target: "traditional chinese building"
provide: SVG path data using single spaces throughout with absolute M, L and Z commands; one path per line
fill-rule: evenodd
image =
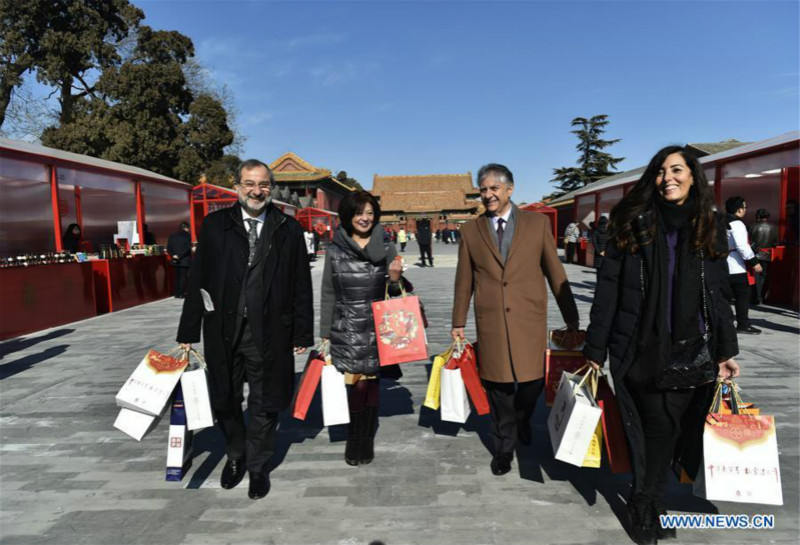
M 414 232 L 417 218 L 430 218 L 432 231 L 446 226 L 450 228 L 474 218 L 484 210 L 479 197 L 479 190 L 473 186 L 471 172 L 461 174 L 440 174 L 389 176 L 374 175 L 372 192 L 379 200 L 382 211 L 382 224 L 396 231 L 401 227 Z
M 350 187 L 338 181 L 332 174 L 330 170 L 314 166 L 293 153 L 288 152 L 269 165 L 274 174 L 278 191 L 274 197 L 279 200 L 301 208 L 309 207 L 336 212 L 340 201 L 344 196 L 353 191 Z

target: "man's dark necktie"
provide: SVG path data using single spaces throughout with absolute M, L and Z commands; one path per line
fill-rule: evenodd
M 258 221 L 254 219 L 248 219 L 247 222 L 249 226 L 248 237 L 249 249 L 248 266 L 251 265 L 254 259 L 256 251 L 256 246 L 258 239 L 258 233 L 257 229 Z
M 502 247 L 504 232 L 504 227 L 505 219 L 499 218 L 497 224 L 497 230 L 496 230 L 498 241 L 498 247 L 502 252 Z

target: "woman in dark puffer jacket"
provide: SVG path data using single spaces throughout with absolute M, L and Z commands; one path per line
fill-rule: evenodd
M 631 539 L 640 544 L 675 537 L 675 529 L 662 528 L 657 517 L 665 513 L 663 495 L 670 465 L 694 477 L 701 468 L 704 418 L 713 396 L 713 372 L 724 378 L 739 376 L 739 367 L 733 359 L 739 351 L 728 298 L 726 227 L 712 209 L 713 199 L 705 174 L 695 157 L 678 145 L 659 150 L 636 185 L 612 210 L 609 242 L 599 274 L 584 351 L 588 363 L 597 369 L 608 358 L 630 450 L 634 479 L 628 510 Z M 711 383 L 699 382 L 680 389 L 661 389 L 655 383 L 662 377 L 676 342 L 697 338 L 710 332 L 708 347 L 711 357 Z
M 402 268 L 401 259 L 396 259 L 397 251 L 380 224 L 380 207 L 374 196 L 364 190 L 348 194 L 341 202 L 338 211 L 341 225 L 336 229 L 332 243 L 327 250 L 323 274 L 320 319 L 320 335 L 324 340 L 329 339 L 332 364 L 346 376 L 346 382 L 351 385 L 348 396 L 350 415 L 344 459 L 348 465 L 369 464 L 374 458 L 373 436 L 376 431 L 379 400 L 379 360 L 371 306 L 373 302 L 384 299 L 388 277 L 391 295 L 399 294 Z

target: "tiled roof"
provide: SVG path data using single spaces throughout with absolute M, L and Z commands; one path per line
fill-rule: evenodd
M 408 213 L 420 212 L 454 211 L 470 211 L 479 207 L 479 203 L 470 200 L 466 197 L 479 193 L 477 189 L 472 186 L 472 176 L 470 172 L 462 174 L 422 175 L 396 176 L 374 176 L 372 193 L 380 198 L 381 208 L 388 211 L 400 211 Z
M 741 142 L 735 139 L 726 140 L 714 143 L 690 143 L 686 146 L 698 150 L 703 153 L 701 154 L 707 155 L 719 153 L 731 149 L 750 144 L 750 142 Z
M 317 167 L 304 160 L 292 152 L 288 152 L 270 164 L 270 169 L 272 170 L 276 180 L 280 182 L 303 181 L 313 181 L 331 177 L 331 171 L 327 169 Z

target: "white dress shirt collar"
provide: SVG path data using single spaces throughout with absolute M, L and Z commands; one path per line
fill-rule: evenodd
M 512 210 L 510 206 L 508 210 L 505 214 L 497 216 L 498 215 L 491 216 L 493 226 L 497 231 L 498 223 L 498 219 L 503 219 L 505 223 L 504 228 L 506 224 L 507 226 Z
M 266 206 L 263 212 L 256 217 L 250 216 L 243 208 L 241 210 L 245 231 L 249 231 L 250 225 L 247 220 L 257 220 L 257 233 L 259 237 L 266 217 Z

